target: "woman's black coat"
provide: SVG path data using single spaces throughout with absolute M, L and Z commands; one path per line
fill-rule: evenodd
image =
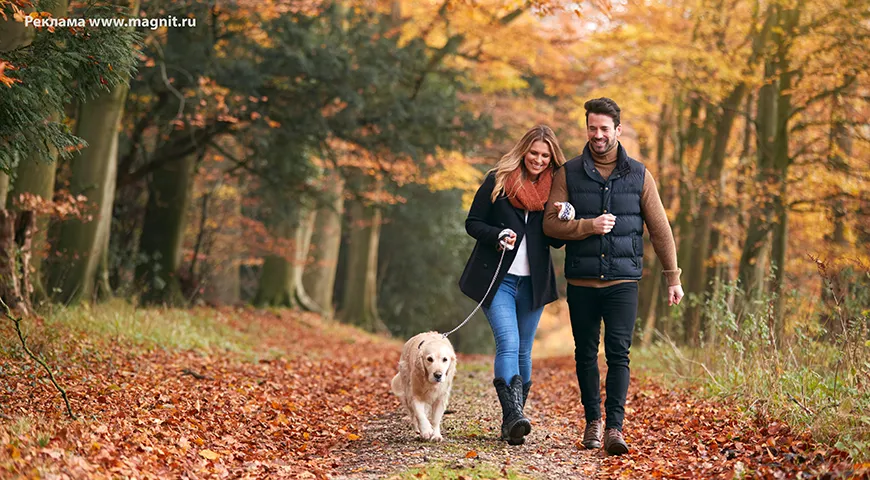
M 549 249 L 551 245 L 557 248 L 563 246 L 564 242 L 544 235 L 542 226 L 544 211 L 529 212 L 528 223 L 524 222 L 524 211 L 513 206 L 505 195 L 500 195 L 495 202 L 491 202 L 491 197 L 495 184 L 495 174 L 490 172 L 476 193 L 465 224 L 466 230 L 477 242 L 461 276 L 459 283 L 461 291 L 474 300 L 480 302 L 487 290 L 494 275 L 501 253 L 498 249 L 498 234 L 507 227 L 517 233 L 517 237 L 514 249 L 506 252 L 495 283 L 487 296 L 484 306 L 489 307 L 498 288 L 510 268 L 522 239 L 526 237 L 531 277 L 533 300 L 532 308 L 536 309 L 554 301 L 558 298 L 553 265 Z

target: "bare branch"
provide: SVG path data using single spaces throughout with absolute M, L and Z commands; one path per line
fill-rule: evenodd
M 72 411 L 65 389 L 59 385 L 55 378 L 51 369 L 45 362 L 33 353 L 27 345 L 25 337 L 21 329 L 21 318 L 14 316 L 9 306 L 0 297 L 0 303 L 4 308 L 4 315 L 14 323 L 15 330 L 22 346 L 22 347 L 29 357 L 43 367 L 47 373 L 51 382 L 60 393 L 65 403 L 68 416 L 74 420 L 77 418 Z

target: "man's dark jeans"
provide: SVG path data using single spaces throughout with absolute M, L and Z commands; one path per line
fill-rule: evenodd
M 568 284 L 567 297 L 575 346 L 576 372 L 581 393 L 581 399 L 587 421 L 601 419 L 598 355 L 601 319 L 603 318 L 605 329 L 604 336 L 605 352 L 608 368 L 606 380 L 606 420 L 605 427 L 622 430 L 629 379 L 629 354 L 638 306 L 638 282 L 628 282 L 603 288 L 583 287 Z

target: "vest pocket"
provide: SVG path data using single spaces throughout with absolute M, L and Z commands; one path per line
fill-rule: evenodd
M 643 238 L 636 234 L 632 234 L 632 242 L 633 258 L 632 258 L 635 268 L 642 269 L 642 247 Z

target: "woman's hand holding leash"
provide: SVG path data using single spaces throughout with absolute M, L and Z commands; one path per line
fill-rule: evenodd
M 498 251 L 502 251 L 503 249 L 512 250 L 514 249 L 515 244 L 517 236 L 513 230 L 509 229 L 504 229 L 499 235 L 499 244 Z

